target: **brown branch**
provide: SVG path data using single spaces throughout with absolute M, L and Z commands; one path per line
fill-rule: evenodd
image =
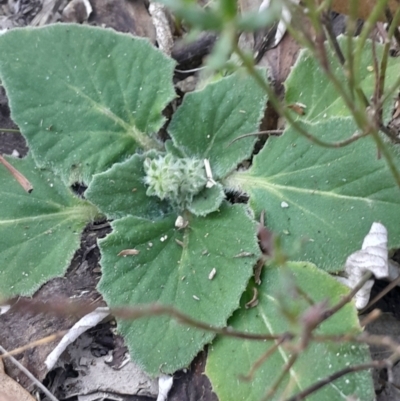
M 395 287 L 400 284 L 400 274 L 396 279 L 389 284 L 378 294 L 369 302 L 367 306 L 360 311 L 359 310 L 359 314 L 361 314 L 363 313 L 376 303 L 378 301 Z
M 297 394 L 287 399 L 286 401 L 300 401 L 305 399 L 306 397 L 320 389 L 328 384 L 333 382 L 341 377 L 350 373 L 354 373 L 360 371 L 375 368 L 375 369 L 390 368 L 392 365 L 385 360 L 381 361 L 375 361 L 368 363 L 347 367 L 319 381 Z
M 285 130 L 281 130 L 277 129 L 278 130 L 269 130 L 261 131 L 250 133 L 245 134 L 237 137 L 230 142 L 227 146 L 228 147 L 238 140 L 248 137 L 252 136 L 267 135 L 278 135 L 283 133 L 284 131 Z
M 348 303 L 350 302 L 355 295 L 364 285 L 367 281 L 371 278 L 372 274 L 371 272 L 367 272 L 362 278 L 356 286 L 334 306 L 328 309 L 324 312 L 324 316 L 322 321 L 320 323 L 325 320 L 327 319 L 338 311 Z
M 234 330 L 230 327 L 217 327 L 195 319 L 170 306 L 166 306 L 158 304 L 151 304 L 134 307 L 122 307 L 110 308 L 110 313 L 116 317 L 128 320 L 135 320 L 143 317 L 167 315 L 182 324 L 197 328 L 197 329 L 229 337 L 260 341 L 269 340 L 292 339 L 294 336 L 290 333 L 284 333 L 275 335 L 250 333 Z M 25 312 L 44 313 L 52 313 L 59 316 L 72 315 L 82 317 L 96 309 L 97 305 L 96 303 L 89 306 L 78 302 L 69 301 L 61 299 L 44 302 L 26 299 L 19 299 L 13 306 L 13 310 L 17 310 Z
M 254 375 L 257 369 L 259 369 L 264 362 L 278 349 L 281 344 L 282 344 L 289 339 L 282 336 L 281 339 L 277 340 L 275 344 L 273 345 L 263 354 L 255 361 L 248 374 L 243 376 L 242 374 L 239 378 L 245 381 L 249 381 L 253 380 Z
M 289 359 L 284 366 L 280 374 L 275 382 L 271 387 L 267 393 L 263 398 L 262 401 L 269 401 L 274 394 L 275 394 L 278 389 L 278 388 L 285 376 L 289 371 L 292 367 L 296 361 L 298 357 L 298 353 L 293 353 L 289 358 Z
M 32 373 L 19 362 L 14 358 L 0 345 L 0 352 L 7 354 L 8 357 L 13 364 L 31 380 L 50 400 L 54 401 L 58 401 L 56 397 L 52 394 L 50 392 Z

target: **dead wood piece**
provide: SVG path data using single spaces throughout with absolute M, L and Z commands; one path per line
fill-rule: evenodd
M 166 7 L 161 4 L 155 2 L 151 2 L 149 8 L 149 9 L 156 32 L 157 43 L 160 50 L 164 52 L 166 55 L 170 56 L 174 41 L 173 40 L 172 31 L 173 25 L 172 21 L 172 17 Z
M 89 19 L 89 23 L 101 26 L 110 27 L 121 32 L 130 33 L 135 36 L 146 37 L 154 44 L 156 40 L 155 30 L 144 0 L 129 1 L 127 0 L 91 0 L 93 11 Z

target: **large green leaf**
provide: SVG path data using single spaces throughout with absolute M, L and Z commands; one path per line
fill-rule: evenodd
M 186 215 L 189 225 L 180 231 L 173 226 L 177 215 L 171 215 L 155 221 L 129 216 L 112 222 L 113 232 L 100 242 L 102 258 L 103 275 L 99 285 L 99 289 L 110 306 L 120 305 L 129 306 L 152 303 L 170 305 L 195 318 L 217 326 L 224 326 L 227 319 L 238 306 L 241 295 L 246 287 L 259 253 L 255 232 L 255 226 L 243 205 L 230 206 L 224 203 L 218 212 L 210 213 L 206 218 Z M 150 374 L 171 373 L 189 364 L 203 346 L 212 339 L 213 334 L 186 327 L 168 317 L 147 317 L 134 321 L 119 321 L 118 325 L 130 349 L 133 358 Z M 123 257 L 118 255 L 122 250 L 135 249 L 138 254 Z M 211 280 L 209 276 L 215 267 L 216 276 Z
M 96 208 L 86 201 L 76 198 L 52 173 L 44 169 L 38 169 L 30 156 L 22 160 L 10 159 L 11 163 L 30 181 L 34 188 L 31 194 L 26 193 L 5 168 L 0 165 L 0 296 L 23 295 L 30 295 L 44 283 L 51 278 L 62 275 L 65 271 L 74 253 L 79 246 L 81 233 L 86 224 L 92 220 L 98 212 Z
M 103 171 L 115 162 L 123 160 L 139 148 L 150 149 L 160 145 L 148 135 L 157 131 L 163 123 L 162 110 L 175 95 L 172 84 L 173 61 L 154 48 L 145 40 L 118 33 L 112 30 L 69 24 L 59 24 L 42 28 L 14 29 L 0 36 L 0 53 L 8 57 L 0 57 L 0 77 L 9 97 L 12 116 L 24 135 L 37 162 L 41 165 L 50 166 L 58 171 L 67 182 L 89 182 L 92 174 Z
M 186 94 L 182 104 L 174 115 L 168 129 L 175 146 L 182 151 L 186 157 L 194 157 L 198 159 L 209 159 L 215 179 L 223 177 L 235 168 L 242 161 L 251 155 L 256 137 L 247 137 L 232 143 L 234 139 L 241 135 L 256 132 L 264 111 L 266 100 L 265 93 L 251 76 L 246 75 L 240 71 L 235 74 L 208 85 L 202 90 Z
M 261 152 L 255 156 L 250 171 L 235 173 L 228 179 L 227 184 L 236 189 L 241 188 L 249 194 L 251 207 L 259 214 L 262 210 L 266 211 L 268 227 L 275 232 L 284 234 L 283 241 L 285 251 L 294 259 L 314 262 L 321 268 L 331 271 L 340 270 L 347 256 L 359 248 L 362 239 L 368 232 L 373 221 L 380 221 L 386 225 L 389 231 L 390 247 L 400 243 L 400 227 L 394 222 L 400 210 L 400 193 L 384 158 L 379 159 L 374 142 L 369 138 L 364 138 L 346 147 L 335 149 L 322 148 L 301 137 L 290 126 L 281 138 L 270 138 Z M 303 51 L 285 84 L 286 88 L 286 102 L 291 103 L 302 103 L 305 107 L 305 116 L 298 116 L 304 129 L 319 139 L 330 142 L 346 139 L 358 130 L 348 109 L 332 83 L 325 75 L 315 59 L 307 51 Z M 371 43 L 367 42 L 358 73 L 360 82 L 368 98 L 373 94 L 375 74 L 370 70 L 373 65 Z M 329 50 L 329 68 L 341 82 L 346 82 L 343 68 Z M 397 78 L 399 59 L 389 59 L 386 80 L 387 85 L 391 85 Z M 396 166 L 400 167 L 398 153 L 391 148 Z M 347 44 L 344 40 L 339 40 L 345 54 Z M 376 51 L 379 58 L 382 54 L 382 46 L 377 46 Z M 387 117 L 391 106 L 389 101 L 384 111 Z M 345 84 L 345 92 L 349 93 Z
M 281 137 L 269 139 L 262 151 L 253 159 L 253 165 L 248 171 L 235 173 L 230 179 L 230 186 L 238 185 L 250 195 L 250 205 L 258 214 L 265 209 L 268 228 L 279 234 L 283 234 L 283 247 L 292 260 L 300 260 L 311 261 L 324 270 L 335 271 L 342 269 L 346 256 L 357 250 L 374 221 L 380 221 L 387 227 L 389 234 L 389 246 L 397 246 L 400 241 L 400 225 L 396 222 L 400 211 L 400 192 L 383 158 L 379 158 L 372 138 L 365 138 L 345 147 L 337 149 L 328 149 L 317 146 L 297 134 L 293 129 L 289 128 Z M 304 124 L 321 139 L 339 140 L 344 138 L 349 130 L 355 127 L 350 118 L 333 118 L 315 125 Z M 397 152 L 393 155 L 399 168 Z
M 235 312 L 229 323 L 234 329 L 254 333 L 279 335 L 288 332 L 301 332 L 301 326 L 290 324 L 284 316 L 283 309 L 290 313 L 300 321 L 301 314 L 310 306 L 307 300 L 295 288 L 300 288 L 307 297 L 318 303 L 328 298 L 330 306 L 339 301 L 349 290 L 321 270 L 309 263 L 289 263 L 286 267 L 268 267 L 262 277 L 262 284 L 258 289 L 258 306 L 246 310 L 244 306 L 252 297 L 253 293 L 250 289 L 241 301 L 242 309 Z M 207 363 L 206 372 L 220 401 L 242 400 L 251 401 L 260 401 L 281 373 L 284 365 L 290 359 L 290 350 L 283 345 L 258 368 L 250 381 L 244 381 L 239 377 L 248 374 L 255 363 L 275 342 L 270 341 L 266 342 L 218 337 L 210 348 Z M 349 366 L 370 361 L 367 346 L 350 343 L 319 343 L 312 341 L 292 367 L 273 397 L 268 398 L 268 401 L 285 399 L 336 372 Z M 373 400 L 375 396 L 370 373 L 365 371 L 348 375 L 330 383 L 322 389 L 306 399 L 312 401 L 343 401 L 352 396 L 364 401 Z M 327 320 L 317 329 L 317 333 L 327 335 L 360 332 L 356 311 L 353 304 L 347 306 Z

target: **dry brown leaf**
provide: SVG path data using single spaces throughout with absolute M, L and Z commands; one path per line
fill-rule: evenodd
M 22 174 L 16 169 L 5 159 L 0 154 L 0 163 L 4 165 L 15 179 L 22 187 L 26 192 L 31 193 L 33 189 L 33 188 L 32 184 L 28 181 L 24 175 Z
M 19 384 L 7 375 L 4 370 L 4 365 L 2 359 L 0 359 L 0 401 L 36 401 L 34 397 L 33 397 Z
M 291 35 L 285 35 L 277 46 L 269 50 L 268 51 L 261 60 L 259 64 L 261 66 L 265 66 L 270 69 L 270 73 L 274 82 L 276 88 L 282 90 L 282 84 L 286 79 L 290 72 L 292 67 L 298 56 L 301 47 Z M 293 19 L 292 23 L 295 27 L 300 26 L 307 31 L 309 35 L 313 36 L 315 34 L 312 30 L 311 24 L 309 24 L 305 16 L 300 14 Z

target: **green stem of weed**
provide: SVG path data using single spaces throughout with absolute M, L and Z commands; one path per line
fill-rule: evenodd
M 396 165 L 390 152 L 387 148 L 383 140 L 379 134 L 379 130 L 372 130 L 371 134 L 377 146 L 378 150 L 383 156 L 385 158 L 389 168 L 398 186 L 400 187 L 400 174 L 396 167 Z
M 389 55 L 391 40 L 400 23 L 400 8 L 398 8 L 388 30 L 388 36 L 384 46 L 383 55 L 381 63 L 380 71 L 381 89 L 383 93 L 384 88 L 386 72 Z M 395 81 L 394 85 L 389 88 L 386 92 L 384 96 L 382 96 L 377 106 L 378 108 L 382 108 L 384 104 L 389 98 L 389 97 L 393 95 L 400 85 L 400 75 L 396 81 Z
M 20 133 L 20 130 L 16 129 L 12 129 L 0 128 L 0 132 L 11 133 Z
M 312 142 L 320 146 L 328 148 L 336 148 L 345 146 L 359 139 L 362 135 L 354 135 L 343 141 L 333 143 L 322 141 L 309 133 L 293 118 L 288 109 L 282 107 L 279 100 L 272 87 L 266 82 L 261 74 L 255 67 L 252 60 L 247 57 L 238 46 L 236 42 L 233 46 L 233 50 L 238 56 L 249 73 L 267 94 L 271 103 L 278 114 L 285 117 L 286 119 L 300 135 L 304 136 Z
M 377 0 L 376 4 L 368 18 L 365 22 L 360 34 L 355 50 L 354 61 L 354 71 L 359 71 L 360 70 L 362 54 L 364 50 L 365 44 L 370 34 L 378 20 L 383 15 L 388 3 L 388 0 Z M 359 83 L 357 83 L 356 87 L 359 87 Z

